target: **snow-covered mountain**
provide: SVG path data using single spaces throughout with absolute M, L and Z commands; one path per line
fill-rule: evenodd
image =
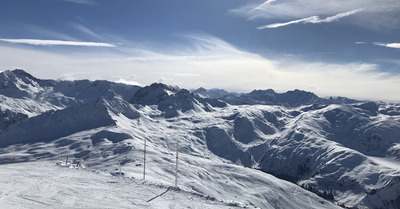
M 71 106 L 94 101 L 103 98 L 108 100 L 121 99 L 125 101 L 130 100 L 134 94 L 140 87 L 105 81 L 91 81 L 87 80 L 73 81 L 66 81 L 44 80 L 36 78 L 22 70 L 15 70 L 13 71 L 7 71 L 0 73 L 0 102 L 1 100 L 0 113 L 2 119 L 0 123 L 0 130 L 4 130 L 4 128 L 14 123 L 33 116 L 39 115 L 47 111 L 64 109 Z
M 344 98 L 323 99 L 310 92 L 297 90 L 280 94 L 270 90 L 256 90 L 248 94 L 238 95 L 208 96 L 162 84 L 154 84 L 144 87 L 131 86 L 104 81 L 58 81 L 38 79 L 21 70 L 0 72 L 0 160 L 1 164 L 10 163 L 15 156 L 17 162 L 34 161 L 38 159 L 54 160 L 68 156 L 90 168 L 114 174 L 120 162 L 124 176 L 141 179 L 143 174 L 143 148 L 146 141 L 146 180 L 167 185 L 174 185 L 176 145 L 179 149 L 178 185 L 181 190 L 215 198 L 224 202 L 234 202 L 241 206 L 265 208 L 338 208 L 333 203 L 346 207 L 365 208 L 400 208 L 400 105 L 377 102 L 361 102 Z
M 241 94 L 233 92 L 229 92 L 222 89 L 211 89 L 207 90 L 207 89 L 201 87 L 201 88 L 194 90 L 191 92 L 204 98 L 222 99 L 221 98 L 229 96 L 240 96 Z
M 259 104 L 276 105 L 287 106 L 292 107 L 305 105 L 310 104 L 346 104 L 359 103 L 360 101 L 355 100 L 344 97 L 339 97 L 321 98 L 311 92 L 304 91 L 296 89 L 296 90 L 283 93 L 278 93 L 271 89 L 263 90 L 255 90 L 249 93 L 245 94 L 240 94 L 219 89 L 212 89 L 208 90 L 203 88 L 198 89 L 191 92 L 203 98 L 209 98 L 218 99 L 226 102 L 232 105 L 250 105 Z

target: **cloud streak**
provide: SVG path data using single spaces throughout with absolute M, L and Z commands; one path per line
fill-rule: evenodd
M 91 29 L 80 24 L 76 23 L 71 23 L 72 27 L 81 32 L 85 34 L 98 39 L 102 39 L 102 38 L 99 34 L 95 32 Z
M 269 6 L 270 5 L 274 2 L 278 0 L 268 0 L 266 1 L 253 9 L 252 11 L 258 10 L 262 10 Z
M 359 99 L 368 99 L 394 101 L 400 101 L 400 76 L 379 72 L 377 65 L 366 63 L 346 63 L 338 64 L 319 62 L 309 62 L 292 58 L 269 59 L 256 54 L 241 50 L 219 38 L 204 34 L 190 34 L 185 36 L 189 39 L 189 44 L 175 46 L 165 53 L 145 47 L 141 49 L 136 48 L 130 49 L 124 53 L 117 53 L 113 50 L 99 52 L 95 50 L 75 53 L 68 52 L 62 53 L 52 53 L 34 49 L 25 49 L 0 46 L 0 55 L 3 59 L 0 65 L 0 70 L 22 68 L 41 78 L 59 78 L 67 72 L 70 77 L 77 79 L 102 79 L 127 83 L 147 85 L 161 80 L 171 85 L 177 85 L 183 88 L 193 89 L 201 87 L 210 88 L 221 88 L 231 91 L 248 92 L 254 89 L 265 89 L 272 88 L 280 92 L 295 89 L 301 89 L 314 92 L 320 96 L 344 96 Z
M 108 43 L 90 42 L 71 41 L 53 40 L 30 39 L 29 39 L 0 39 L 0 41 L 11 43 L 22 44 L 34 45 L 39 46 L 77 46 L 96 47 L 116 47 L 116 45 Z
M 307 23 L 317 24 L 322 23 L 327 23 L 331 22 L 336 21 L 344 17 L 350 16 L 360 12 L 364 10 L 362 9 L 357 9 L 337 14 L 333 16 L 327 17 L 325 19 L 321 19 L 321 18 L 317 16 L 313 16 L 296 20 L 291 21 L 283 23 L 278 23 L 270 24 L 258 27 L 256 28 L 259 29 L 265 29 L 276 28 L 290 25 L 295 24 L 302 23 L 306 24 Z
M 396 0 L 382 0 L 378 1 L 374 0 L 362 0 L 340 1 L 326 1 L 322 4 L 320 1 L 310 0 L 299 0 L 281 1 L 269 0 L 259 4 L 250 3 L 241 7 L 230 10 L 230 13 L 236 15 L 241 16 L 254 21 L 259 20 L 274 21 L 278 21 L 282 24 L 298 20 L 303 20 L 299 22 L 310 23 L 306 21 L 313 21 L 318 20 L 313 17 L 333 17 L 337 14 L 341 14 L 347 11 L 353 11 L 362 8 L 364 12 L 360 13 L 356 18 L 349 20 L 350 23 L 358 26 L 377 30 L 386 29 L 398 29 L 400 26 L 400 18 L 398 14 L 400 10 L 400 1 Z M 298 21 L 291 24 L 299 23 Z
M 400 43 L 388 43 L 374 42 L 373 44 L 377 46 L 381 46 L 391 48 L 400 49 Z
M 93 0 L 65 0 L 63 1 L 74 3 L 80 4 L 93 5 L 97 3 Z

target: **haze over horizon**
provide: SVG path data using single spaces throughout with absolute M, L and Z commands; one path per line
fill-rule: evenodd
M 0 17 L 0 71 L 22 68 L 37 77 L 55 79 L 100 79 L 142 85 L 159 82 L 191 89 L 202 87 L 209 88 L 222 88 L 229 91 L 248 92 L 254 89 L 273 89 L 279 92 L 296 89 L 314 92 L 319 96 L 343 96 L 352 98 L 400 102 L 400 62 L 399 58 L 400 2 L 393 0 L 374 1 L 370 0 L 327 1 L 323 4 L 312 0 L 285 0 L 217 1 L 209 0 L 201 1 L 185 0 L 152 1 L 60 0 L 41 0 L 35 1 L 17 0 L 1 2 Z

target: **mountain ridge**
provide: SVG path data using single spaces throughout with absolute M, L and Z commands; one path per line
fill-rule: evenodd
M 313 195 L 311 207 L 308 201 L 304 188 L 339 205 L 358 208 L 399 208 L 400 190 L 400 171 L 387 161 L 398 163 L 400 159 L 400 105 L 378 102 L 339 103 L 328 103 L 329 99 L 322 100 L 313 93 L 296 90 L 278 94 L 274 90 L 255 91 L 251 94 L 235 97 L 249 102 L 239 105 L 220 98 L 205 98 L 183 89 L 162 84 L 154 84 L 144 87 L 126 86 L 103 81 L 99 82 L 78 81 L 74 82 L 55 81 L 49 88 L 34 84 L 41 79 L 35 81 L 27 76 L 34 83 L 21 89 L 29 93 L 29 97 L 14 98 L 0 93 L 0 116 L 5 125 L 0 126 L 0 144 L 3 150 L 0 154 L 0 162 L 9 162 L 12 155 L 27 161 L 40 157 L 56 159 L 59 152 L 84 161 L 87 166 L 113 173 L 112 166 L 121 162 L 127 176 L 141 178 L 142 168 L 143 143 L 146 139 L 150 165 L 149 178 L 153 181 L 166 181 L 174 176 L 174 153 L 178 143 L 181 171 L 181 188 L 215 196 L 219 195 L 225 199 L 234 199 L 240 197 L 240 201 L 263 208 L 292 207 L 297 204 L 301 208 L 334 208 L 332 204 Z M 269 173 L 303 187 L 290 186 L 284 190 L 282 180 L 272 178 Z M 284 192 L 275 194 L 267 187 L 271 187 Z M 304 195 L 286 197 L 294 191 Z M 24 78 L 18 78 L 18 85 L 24 84 Z
M 224 90 L 220 89 L 212 89 L 208 90 L 202 87 L 198 89 L 191 92 L 202 97 L 206 97 L 215 99 L 219 99 L 233 105 L 252 105 L 257 104 L 276 105 L 280 105 L 292 107 L 310 104 L 348 104 L 359 103 L 363 101 L 351 99 L 344 97 L 335 97 L 323 98 L 319 97 L 313 93 L 306 91 L 297 89 L 288 91 L 283 93 L 276 93 L 273 89 L 259 90 L 254 90 L 248 93 L 243 93 L 239 94 L 234 92 L 228 92 Z

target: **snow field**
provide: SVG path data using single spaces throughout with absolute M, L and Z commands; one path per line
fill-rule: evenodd
M 21 208 L 33 209 L 52 208 L 60 208 L 64 209 L 75 208 L 152 208 L 234 208 L 241 206 L 237 203 L 227 203 L 223 202 L 159 184 L 154 184 L 131 178 L 113 176 L 100 172 L 92 171 L 88 169 L 73 169 L 65 167 L 56 166 L 54 162 L 34 162 L 9 164 L 0 166 L 0 207 L 12 209 Z
M 265 208 L 333 208 L 337 207 L 312 193 L 306 191 L 295 184 L 305 187 L 317 194 L 329 193 L 336 203 L 350 207 L 367 208 L 400 208 L 400 172 L 397 168 L 400 157 L 400 105 L 370 102 L 350 104 L 356 102 L 345 98 L 336 101 L 319 98 L 312 93 L 297 90 L 277 95 L 273 90 L 261 90 L 240 96 L 229 95 L 222 99 L 231 103 L 197 97 L 186 90 L 159 84 L 142 88 L 103 81 L 62 81 L 40 80 L 20 70 L 0 74 L 0 164 L 10 164 L 15 156 L 17 163 L 37 161 L 41 159 L 54 160 L 68 156 L 71 161 L 81 162 L 89 168 L 104 173 L 118 175 L 119 163 L 122 168 L 122 175 L 127 178 L 141 179 L 143 174 L 143 142 L 147 141 L 146 180 L 162 185 L 174 185 L 176 145 L 179 141 L 179 165 L 178 186 L 183 190 L 213 200 L 220 200 L 231 205 Z M 292 182 L 292 184 L 265 173 L 269 173 Z M 11 202 L 28 203 L 19 199 Z M 71 207 L 76 208 L 81 206 L 73 203 Z M 76 197 L 62 200 L 67 202 Z M 271 105 L 257 105 L 253 104 L 275 104 Z

